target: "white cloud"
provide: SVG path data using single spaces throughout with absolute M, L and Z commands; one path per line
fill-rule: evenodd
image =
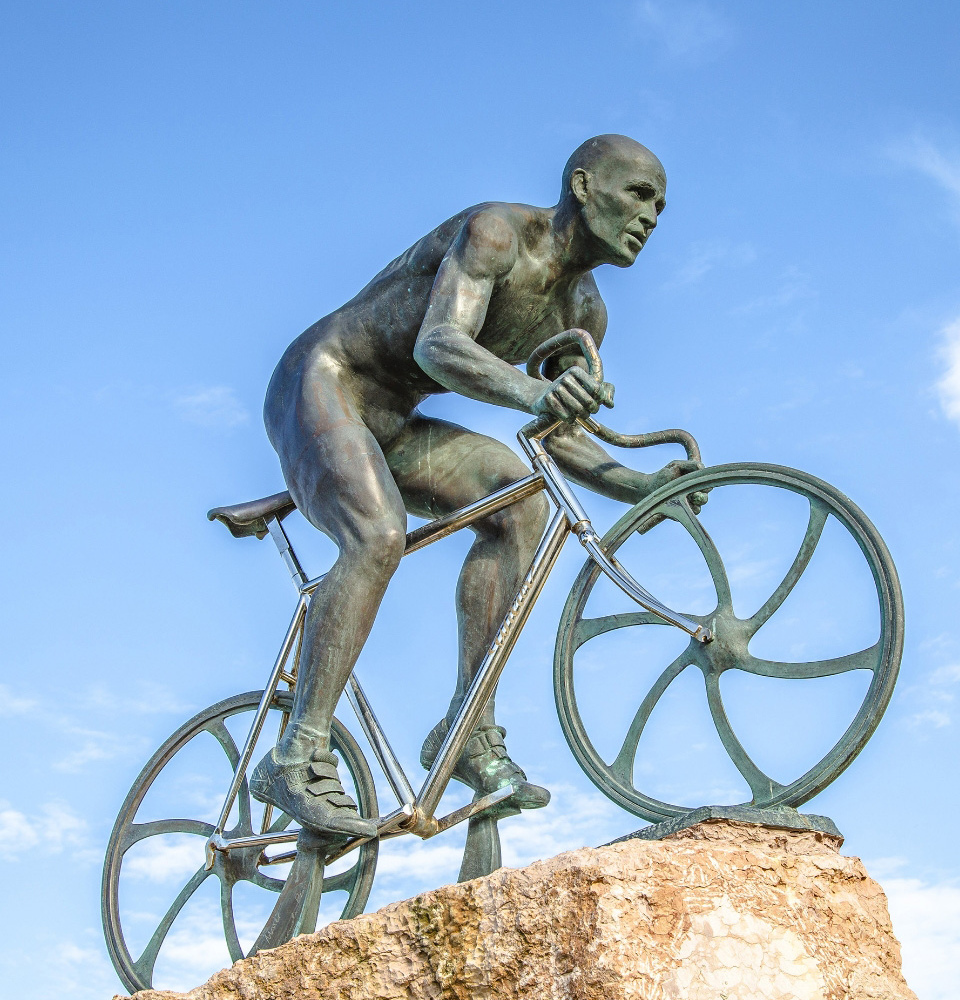
M 876 880 L 883 880 L 906 867 L 909 863 L 908 859 L 900 856 L 888 856 L 864 860 L 864 864 L 869 874 Z
M 150 681 L 141 681 L 135 689 L 119 693 L 115 688 L 103 685 L 92 686 L 72 700 L 85 709 L 96 709 L 114 715 L 118 713 L 157 714 L 175 713 L 185 716 L 194 712 L 196 707 L 180 698 L 168 686 Z
M 202 426 L 215 428 L 228 429 L 244 423 L 249 419 L 249 413 L 239 399 L 234 389 L 226 386 L 212 386 L 195 389 L 173 398 L 173 406 L 185 421 Z
M 960 886 L 952 883 L 930 884 L 917 879 L 893 878 L 884 881 L 883 886 L 887 895 L 895 934 L 902 944 L 904 977 L 921 1000 L 953 1000 L 957 994 L 957 983 L 960 979 Z
M 815 293 L 811 290 L 807 277 L 794 267 L 790 267 L 785 272 L 780 288 L 771 294 L 761 296 L 735 307 L 730 310 L 730 314 L 734 316 L 749 315 L 779 309 L 785 306 L 794 304 L 799 300 L 808 300 L 814 297 Z
M 914 714 L 908 717 L 907 721 L 909 726 L 916 727 L 929 727 L 937 729 L 942 728 L 951 724 L 951 716 L 946 712 L 936 709 L 928 709 Z
M 0 683 L 0 716 L 7 716 L 29 714 L 39 703 L 34 699 L 21 696 L 15 693 L 6 685 Z
M 71 727 L 65 731 L 69 733 L 71 749 L 56 760 L 52 765 L 55 770 L 67 773 L 78 773 L 89 763 L 98 761 L 109 760 L 120 756 L 129 749 L 129 743 L 117 734 L 105 731 Z
M 211 974 L 231 964 L 222 930 L 216 931 L 218 924 L 222 925 L 220 913 L 212 912 L 202 919 L 194 917 L 184 926 L 173 929 L 164 944 L 162 952 L 164 965 L 158 968 L 159 975 L 155 975 L 155 986 L 158 982 L 163 988 L 186 991 L 194 988 L 205 981 Z M 242 945 L 248 943 L 243 940 L 243 931 L 238 927 Z
M 40 838 L 38 832 L 24 814 L 4 804 L 0 809 L 0 856 L 7 860 L 16 860 L 23 852 L 37 844 Z
M 702 2 L 686 2 L 679 0 L 663 3 L 652 0 L 641 0 L 636 9 L 637 20 L 642 31 L 651 38 L 651 49 L 665 53 L 669 57 L 688 62 L 710 57 L 727 46 L 731 37 L 731 28 L 712 6 Z
M 34 1000 L 103 1000 L 118 993 L 126 994 L 107 957 L 99 928 L 81 929 L 79 938 L 64 936 L 71 932 L 62 924 L 53 931 L 39 930 L 32 942 L 33 951 L 26 951 L 21 947 L 11 948 L 0 959 L 0 972 L 9 996 L 27 996 Z M 16 989 L 21 983 L 26 988 L 22 991 Z
M 41 843 L 45 853 L 59 853 L 69 848 L 86 859 L 86 853 L 83 849 L 86 842 L 86 822 L 65 805 L 57 802 L 46 803 L 35 815 L 29 815 L 12 807 L 8 802 L 0 801 L 0 858 L 10 861 L 18 861 L 31 849 Z
M 499 824 L 503 866 L 520 867 L 567 850 L 606 843 L 622 834 L 624 813 L 598 792 L 585 791 L 566 784 L 551 783 L 552 801 L 546 809 L 525 811 L 521 816 L 510 817 Z M 467 825 L 464 824 L 433 840 L 421 841 L 413 836 L 387 840 L 381 846 L 376 879 L 367 912 L 455 881 L 462 861 Z M 644 825 L 637 819 L 636 827 Z
M 458 873 L 462 855 L 462 847 L 443 841 L 421 841 L 411 837 L 392 845 L 390 850 L 382 853 L 377 865 L 377 878 L 383 881 L 383 885 L 393 885 L 403 892 L 402 885 L 407 880 L 415 880 L 426 885 L 439 885 L 449 880 L 451 872 Z
M 935 669 L 930 677 L 931 684 L 938 685 L 947 685 L 960 683 L 960 664 L 951 664 Z
M 134 878 L 160 883 L 176 880 L 186 881 L 204 863 L 204 840 L 198 836 L 185 834 L 170 834 L 150 838 L 133 847 L 124 858 L 123 867 L 124 873 Z
M 960 200 L 960 151 L 945 152 L 930 140 L 919 135 L 895 144 L 890 151 L 894 159 L 920 172 L 937 182 L 951 195 Z
M 942 341 L 940 356 L 945 366 L 945 371 L 935 385 L 936 390 L 943 413 L 947 418 L 960 424 L 960 317 L 944 327 L 941 332 Z
M 586 792 L 569 785 L 551 784 L 552 798 L 551 806 L 541 810 L 525 812 L 507 827 L 504 823 L 502 840 L 504 865 L 520 867 L 541 859 L 552 857 L 564 851 L 577 849 L 587 846 L 594 847 L 617 838 L 625 813 L 599 792 Z M 638 820 L 636 826 L 645 825 Z
M 953 688 L 960 683 L 960 664 L 953 663 L 944 665 L 933 670 L 921 682 L 913 684 L 907 689 L 907 693 L 918 703 L 918 710 L 904 719 L 905 724 L 912 728 L 925 728 L 940 729 L 952 724 L 952 712 L 955 695 Z
M 668 287 L 673 288 L 694 284 L 717 266 L 740 266 L 752 262 L 756 256 L 754 248 L 748 243 L 734 244 L 724 240 L 698 241 L 691 245 L 688 258 L 668 283 Z

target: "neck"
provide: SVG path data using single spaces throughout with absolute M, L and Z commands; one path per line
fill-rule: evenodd
M 564 198 L 552 211 L 551 232 L 553 244 L 551 255 L 558 270 L 565 273 L 578 276 L 591 270 L 605 261 L 595 253 L 595 240 L 583 222 L 580 203 L 573 199 Z

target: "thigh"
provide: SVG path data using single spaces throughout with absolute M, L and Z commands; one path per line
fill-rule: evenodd
M 282 411 L 273 415 L 269 434 L 279 456 L 285 481 L 296 504 L 310 522 L 340 544 L 360 539 L 372 525 L 389 524 L 403 528 L 406 522 L 403 503 L 381 447 L 361 417 L 358 406 L 350 391 L 333 372 L 315 371 L 287 399 Z
M 530 469 L 502 442 L 451 423 L 415 414 L 386 451 L 387 462 L 399 488 L 407 510 L 420 517 L 438 517 L 464 506 L 530 474 Z

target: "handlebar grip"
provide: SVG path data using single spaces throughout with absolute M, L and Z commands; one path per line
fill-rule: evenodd
M 599 382 L 603 382 L 603 367 L 596 344 L 588 331 L 578 328 L 573 328 L 555 335 L 536 348 L 530 356 L 526 364 L 526 373 L 532 378 L 546 379 L 541 370 L 542 363 L 565 347 L 576 346 L 580 348 L 586 361 L 588 373 Z
M 621 434 L 591 419 L 582 422 L 585 428 L 605 443 L 624 448 L 641 448 L 668 443 L 680 444 L 684 448 L 688 460 L 700 462 L 701 458 L 699 446 L 692 434 L 682 429 L 671 429 L 635 435 Z

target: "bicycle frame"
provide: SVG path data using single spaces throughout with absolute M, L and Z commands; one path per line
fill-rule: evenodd
M 384 774 L 400 805 L 397 809 L 378 818 L 378 838 L 411 833 L 427 839 L 499 803 L 514 793 L 508 785 L 438 819 L 434 814 L 458 760 L 496 686 L 516 642 L 569 535 L 574 534 L 601 571 L 643 608 L 702 642 L 712 641 L 710 630 L 663 605 L 604 551 L 589 518 L 542 442 L 561 423 L 529 422 L 517 436 L 534 469 L 531 475 L 407 534 L 405 556 L 538 492 L 545 491 L 556 509 L 512 602 L 474 678 L 455 719 L 419 791 L 415 792 L 400 764 L 354 672 L 350 676 L 345 693 Z M 311 596 L 324 577 L 307 579 L 280 521 L 274 516 L 266 524 L 299 592 L 298 602 L 253 720 L 213 834 L 206 844 L 206 868 L 213 868 L 216 851 L 295 842 L 300 832 L 267 833 L 273 811 L 268 806 L 260 835 L 227 839 L 222 836 L 280 681 L 294 687 L 307 607 Z M 366 841 L 355 837 L 327 857 L 327 863 L 341 857 Z M 266 859 L 273 864 L 293 859 L 295 851 Z M 603 430 L 591 420 L 582 420 L 581 424 L 591 434 Z

